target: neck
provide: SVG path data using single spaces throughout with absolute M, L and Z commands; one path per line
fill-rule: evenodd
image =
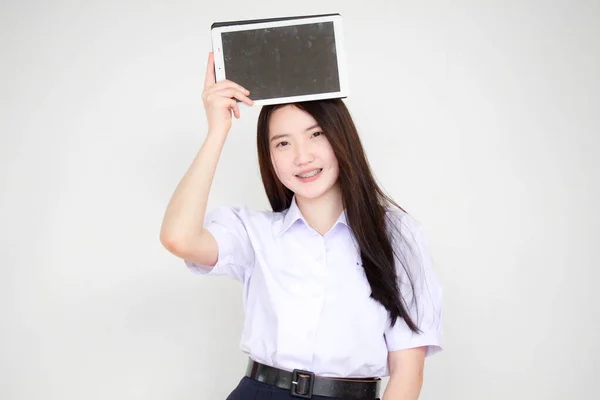
M 296 201 L 299 209 L 308 224 L 314 229 L 322 235 L 328 232 L 333 226 L 343 211 L 343 206 L 340 185 L 336 185 L 318 198 L 307 198 L 296 196 Z

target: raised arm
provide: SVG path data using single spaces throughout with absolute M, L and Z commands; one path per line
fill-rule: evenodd
M 203 228 L 203 224 L 208 198 L 214 175 L 223 147 L 232 123 L 232 113 L 237 118 L 241 117 L 236 99 L 250 105 L 254 103 L 248 98 L 249 92 L 239 84 L 226 80 L 216 83 L 214 69 L 214 55 L 210 52 L 208 61 L 203 94 L 202 96 L 208 123 L 208 133 L 204 142 L 194 160 L 177 187 L 171 198 L 163 219 L 160 235 L 160 241 L 166 249 L 177 256 L 190 261 L 206 265 L 215 265 L 218 257 L 218 248 L 216 240 L 210 232 Z

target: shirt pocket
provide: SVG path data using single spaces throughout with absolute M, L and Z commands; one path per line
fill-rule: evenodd
M 366 297 L 370 296 L 371 290 L 368 282 L 360 255 L 351 254 L 353 255 L 338 256 L 335 267 L 332 271 L 333 276 L 331 278 L 332 285 L 339 292 L 339 296 L 346 298 Z
M 387 311 L 384 306 L 375 299 L 371 298 L 372 290 L 367 278 L 363 263 L 360 255 L 351 256 L 350 262 L 343 268 L 344 272 L 336 287 L 337 293 L 335 294 L 338 310 L 343 310 L 348 321 L 357 321 L 351 322 L 353 331 L 364 339 L 368 338 L 373 339 L 370 335 L 376 332 L 376 337 L 383 334 L 387 317 Z

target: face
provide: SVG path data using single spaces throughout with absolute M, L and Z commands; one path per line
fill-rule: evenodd
M 299 198 L 314 199 L 321 197 L 335 187 L 339 176 L 339 169 L 337 160 L 326 135 L 311 115 L 292 105 L 287 105 L 276 110 L 271 114 L 269 122 L 269 144 L 272 162 L 278 179 Z

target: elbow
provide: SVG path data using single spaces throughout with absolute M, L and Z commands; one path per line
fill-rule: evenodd
M 174 254 L 181 253 L 182 248 L 183 248 L 185 243 L 185 239 L 180 236 L 164 230 L 161 230 L 159 238 L 161 244 L 165 248 L 170 252 Z
M 204 265 L 213 265 L 217 262 L 213 260 L 218 256 L 215 255 L 207 254 L 206 246 L 203 236 L 181 235 L 171 234 L 167 232 L 161 232 L 160 237 L 161 244 L 172 254 L 182 259 L 192 261 Z

